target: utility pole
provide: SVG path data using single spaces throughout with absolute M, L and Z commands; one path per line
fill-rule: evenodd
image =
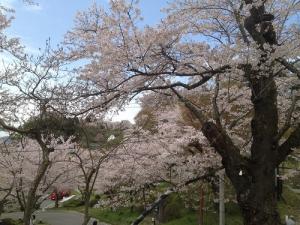
M 204 203 L 205 205 L 204 200 L 205 202 L 204 195 L 204 189 L 203 184 L 200 185 L 199 206 L 199 225 L 204 225 Z
M 223 169 L 220 173 L 219 178 L 219 225 L 225 225 L 225 213 L 224 196 L 224 180 L 225 178 L 224 171 Z

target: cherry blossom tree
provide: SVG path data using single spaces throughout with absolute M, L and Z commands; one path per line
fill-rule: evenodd
M 70 163 L 75 167 L 79 168 L 75 177 L 79 189 L 82 195 L 84 203 L 84 218 L 83 225 L 87 225 L 90 219 L 89 210 L 91 197 L 95 188 L 96 182 L 105 183 L 105 177 L 99 175 L 101 172 L 103 164 L 108 161 L 115 157 L 117 149 L 122 148 L 122 146 L 126 140 L 123 136 L 123 132 L 120 127 L 113 126 L 115 127 L 110 126 L 104 122 L 91 121 L 88 123 L 86 122 L 82 127 L 83 132 L 83 136 L 79 142 L 74 150 L 69 153 Z
M 66 36 L 66 43 L 68 54 L 73 59 L 87 59 L 88 63 L 79 72 L 79 77 L 88 88 L 82 89 L 81 98 L 90 99 L 87 110 L 98 109 L 113 102 L 120 104 L 142 92 L 146 93 L 153 92 L 176 96 L 194 117 L 195 125 L 199 124 L 199 130 L 222 159 L 222 163 L 228 176 L 236 191 L 238 202 L 246 225 L 268 225 L 281 224 L 277 208 L 274 170 L 300 145 L 299 106 L 299 86 L 300 72 L 296 65 L 299 60 L 299 1 L 289 0 L 284 1 L 270 0 L 243 0 L 197 1 L 173 0 L 165 10 L 166 18 L 154 27 L 146 26 L 141 28 L 140 11 L 133 1 L 129 2 L 120 0 L 111 2 L 109 11 L 94 5 L 86 12 L 78 13 L 75 26 Z M 211 104 L 201 104 L 205 101 Z
M 0 201 L 0 213 L 1 215 L 4 209 L 4 208 L 11 196 L 15 187 L 17 174 L 18 172 L 17 168 L 15 166 L 15 160 L 12 156 L 11 158 L 7 147 L 7 139 L 3 139 L 2 141 L 1 139 L 0 152 L 1 156 L 0 160 L 1 181 L 0 193 L 1 198 Z
M 39 56 L 30 56 L 21 52 L 7 51 L 10 57 L 7 61 L 3 61 L 0 73 L 1 79 L 0 83 L 1 85 L 0 108 L 1 112 L 0 121 L 0 127 L 12 137 L 17 136 L 17 138 L 25 137 L 34 140 L 34 143 L 31 142 L 26 146 L 39 153 L 39 161 L 30 160 L 27 162 L 34 162 L 28 165 L 22 163 L 22 172 L 24 168 L 33 168 L 30 174 L 34 175 L 31 180 L 25 180 L 24 176 L 19 180 L 19 184 L 17 190 L 17 194 L 19 201 L 24 207 L 24 224 L 29 225 L 30 218 L 37 201 L 37 194 L 40 195 L 39 189 L 45 180 L 45 176 L 49 170 L 53 161 L 51 157 L 56 145 L 65 142 L 75 134 L 75 128 L 77 123 L 76 119 L 67 118 L 65 115 L 54 110 L 55 106 L 59 106 L 64 100 L 60 101 L 55 97 L 59 89 L 59 95 L 62 96 L 63 88 L 59 88 L 56 82 L 62 78 L 59 74 L 61 64 L 57 58 L 57 54 L 50 49 L 50 45 L 48 43 L 44 52 Z M 27 154 L 29 157 L 34 155 Z
M 13 159 L 13 165 L 7 168 L 16 173 L 14 191 L 13 193 L 18 201 L 20 206 L 24 210 L 27 206 L 28 194 L 32 185 L 35 181 L 39 167 L 43 162 L 42 152 L 37 142 L 31 139 L 24 139 L 20 141 L 14 140 L 7 146 L 8 150 L 5 159 L 6 161 L 8 156 Z M 33 207 L 36 208 L 44 199 L 46 194 L 52 187 L 64 182 L 70 183 L 72 169 L 71 164 L 66 163 L 68 160 L 68 154 L 71 149 L 73 149 L 73 144 L 57 139 L 55 145 L 53 140 L 54 151 L 50 154 L 50 164 L 41 180 L 35 193 Z
M 195 128 L 187 125 L 182 113 L 182 106 L 175 102 L 172 104 L 165 102 L 166 104 L 158 110 L 151 98 L 147 97 L 142 104 L 142 109 L 136 119 L 137 124 L 128 133 L 131 137 L 124 147 L 119 149 L 113 157 L 102 165 L 100 172 L 101 181 L 96 182 L 96 188 L 101 193 L 106 193 L 108 197 L 107 201 L 103 200 L 100 202 L 113 208 L 126 205 L 132 208 L 143 206 L 145 210 L 143 214 L 132 224 L 137 224 L 157 206 L 161 209 L 164 200 L 174 192 L 183 192 L 187 186 L 198 181 L 204 181 L 215 176 L 216 172 L 222 168 L 220 164 L 220 158 L 209 145 L 202 134 L 198 132 Z M 151 199 L 157 195 L 157 189 L 163 182 L 166 186 L 164 191 L 159 188 L 163 193 L 153 204 Z

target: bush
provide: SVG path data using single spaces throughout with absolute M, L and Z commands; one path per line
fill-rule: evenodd
M 22 225 L 22 220 L 14 220 L 9 218 L 5 218 L 4 220 L 3 218 L 1 223 L 0 221 L 0 225 Z
M 76 207 L 82 206 L 84 205 L 84 201 L 83 201 L 79 199 L 72 199 L 68 201 L 64 203 L 63 202 L 63 207 L 71 208 Z
M 160 222 L 165 222 L 180 218 L 183 214 L 184 209 L 185 210 L 183 201 L 182 200 L 179 196 L 180 195 L 173 195 L 169 197 L 163 205 L 163 214 L 161 218 L 162 221 Z
M 94 207 L 98 202 L 99 201 L 95 198 L 93 199 L 89 202 L 89 206 L 92 207 Z

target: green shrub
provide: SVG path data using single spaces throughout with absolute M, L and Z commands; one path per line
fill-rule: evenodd
M 89 205 L 91 207 L 92 207 L 98 203 L 98 200 L 94 198 L 95 199 L 90 200 Z
M 163 205 L 163 210 L 162 221 L 160 222 L 165 222 L 176 219 L 181 218 L 184 213 L 186 210 L 183 202 L 179 195 L 175 194 L 169 197 Z
M 5 218 L 4 220 L 3 218 L 1 223 L 0 221 L 0 225 L 22 225 L 22 220 L 14 220 L 9 218 Z
M 72 199 L 68 201 L 64 203 L 63 202 L 63 207 L 71 208 L 76 207 L 82 206 L 84 205 L 84 201 L 83 201 L 79 199 Z

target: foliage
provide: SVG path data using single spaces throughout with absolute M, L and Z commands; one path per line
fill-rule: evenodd
M 168 221 L 180 218 L 184 215 L 187 214 L 187 210 L 185 209 L 183 200 L 181 199 L 180 195 L 172 195 L 168 198 L 167 199 L 165 203 L 164 201 L 163 212 L 163 221 Z
M 62 207 L 66 208 L 70 208 L 79 207 L 84 205 L 84 201 L 80 199 L 76 199 L 74 198 L 68 201 L 63 203 Z
M 68 118 L 58 113 L 51 112 L 47 112 L 47 113 L 40 115 L 41 116 L 32 117 L 22 125 L 22 128 L 26 130 L 30 130 L 34 131 L 39 132 L 46 137 L 51 137 L 51 136 L 55 138 L 61 137 L 61 136 L 65 138 L 65 140 L 73 136 L 79 138 L 79 120 L 76 118 Z
M 3 218 L 5 219 L 2 219 L 1 225 L 22 225 L 23 223 L 23 221 L 19 219 L 20 220 L 16 220 L 8 218 Z M 39 221 L 35 224 L 38 225 L 46 225 L 48 224 L 43 222 L 43 221 Z
M 98 122 L 94 124 L 88 123 L 82 123 L 79 128 L 78 131 L 80 135 L 80 139 L 79 142 L 82 146 L 83 147 L 93 149 L 100 149 L 111 148 L 115 146 L 118 146 L 122 141 L 124 136 L 123 133 L 122 129 L 117 127 L 115 128 L 110 126 L 104 122 L 103 123 L 99 122 Z M 114 136 L 114 139 L 109 141 L 108 140 L 110 136 Z

